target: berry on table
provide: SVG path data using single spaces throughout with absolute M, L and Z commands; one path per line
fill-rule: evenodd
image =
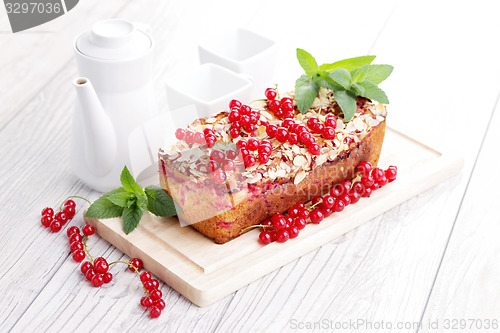
M 84 275 L 85 274 L 87 273 L 89 269 L 93 269 L 93 265 L 88 261 L 86 261 L 82 263 L 81 267 L 81 271 Z
M 152 307 L 154 304 L 153 300 L 149 297 L 142 297 L 140 301 L 140 304 L 145 307 L 148 308 Z
M 61 211 L 55 214 L 54 220 L 57 220 L 61 222 L 61 224 L 65 224 L 68 220 L 68 216 L 63 212 Z
M 324 216 L 321 210 L 319 209 L 315 209 L 311 211 L 310 216 L 311 222 L 316 223 L 320 223 L 324 218 Z
M 151 280 L 152 276 L 151 273 L 144 271 L 146 272 L 141 273 L 140 278 L 141 281 L 143 282 Z
M 70 248 L 71 252 L 74 252 L 78 250 L 83 250 L 84 248 L 84 247 L 83 243 L 76 241 L 70 244 Z
M 52 216 L 48 215 L 43 215 L 41 219 L 41 224 L 46 227 L 49 227 L 53 221 L 54 220 Z
M 67 236 L 70 237 L 71 237 L 72 234 L 76 233 L 80 233 L 80 231 L 78 227 L 74 226 L 73 226 L 67 229 Z
M 94 262 L 94 271 L 99 274 L 104 274 L 108 271 L 109 267 L 109 265 L 106 260 L 101 260 L 97 262 Z
M 94 234 L 95 232 L 95 228 L 91 225 L 87 225 L 89 224 L 85 225 L 82 229 L 82 233 L 87 236 L 90 236 Z
M 64 207 L 71 207 L 76 208 L 76 205 L 74 201 L 70 199 L 69 199 L 64 203 Z
M 70 244 L 74 242 L 81 242 L 83 238 L 82 237 L 79 233 L 76 233 L 72 234 L 69 238 L 69 242 Z
M 287 229 L 282 229 L 277 232 L 277 236 L 276 241 L 280 243 L 286 242 L 290 237 L 289 233 Z
M 112 273 L 108 272 L 107 272 L 103 275 L 103 279 L 104 283 L 108 283 L 112 281 L 113 276 Z
M 91 282 L 94 287 L 99 287 L 103 285 L 104 281 L 103 276 L 101 274 L 97 274 L 92 277 Z
M 286 228 L 286 220 L 284 216 L 280 214 L 275 214 L 274 216 L 273 214 L 272 220 L 273 226 L 278 230 L 280 230 Z
M 158 307 L 154 306 L 152 306 L 150 310 L 150 315 L 152 318 L 156 318 L 160 316 L 161 315 L 161 311 Z
M 270 233 L 266 231 L 262 231 L 259 235 L 259 241 L 261 244 L 266 245 L 272 242 L 272 238 Z
M 162 292 L 157 289 L 154 289 L 150 291 L 150 296 L 153 301 L 160 299 L 161 299 L 162 295 Z
M 296 226 L 291 226 L 287 229 L 289 236 L 289 238 L 292 239 L 296 238 L 299 234 L 300 229 Z
M 129 271 L 130 269 L 133 273 L 135 271 L 134 267 L 138 270 L 140 270 L 143 266 L 143 261 L 138 258 L 134 258 L 129 261 Z
M 164 309 L 166 305 L 164 301 L 161 299 L 157 299 L 159 300 L 154 301 L 154 306 L 161 310 L 163 310 Z
M 41 213 L 42 216 L 51 216 L 51 218 L 54 214 L 54 210 L 52 208 L 48 207 L 47 207 L 43 209 Z
M 62 224 L 59 220 L 55 220 L 51 222 L 50 227 L 51 231 L 54 232 L 59 232 L 62 228 Z
M 307 223 L 306 220 L 301 217 L 298 217 L 294 219 L 294 226 L 295 226 L 300 230 L 304 229 Z
M 74 254 L 72 255 L 73 259 L 77 262 L 80 262 L 84 260 L 85 258 L 85 252 L 82 250 L 78 250 L 72 253 Z

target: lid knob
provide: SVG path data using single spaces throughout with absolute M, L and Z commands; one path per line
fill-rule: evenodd
M 92 26 L 91 33 L 90 37 L 92 42 L 102 47 L 107 48 L 113 48 L 120 47 L 129 42 L 132 38 L 135 31 L 135 26 L 131 22 L 121 19 L 107 19 L 96 23 Z

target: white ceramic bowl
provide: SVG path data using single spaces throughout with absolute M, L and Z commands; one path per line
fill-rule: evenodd
M 175 109 L 181 108 L 192 105 L 196 108 L 197 115 L 200 117 L 206 117 L 214 115 L 223 110 L 227 110 L 230 99 L 238 99 L 242 101 L 249 101 L 252 85 L 252 81 L 243 75 L 240 75 L 221 66 L 209 63 L 200 66 L 189 72 L 166 79 L 167 102 L 175 117 Z
M 202 63 L 215 63 L 231 70 L 237 73 L 245 74 L 252 78 L 254 85 L 251 96 L 252 99 L 263 98 L 265 88 L 272 86 L 272 80 L 276 63 L 276 43 L 272 40 L 256 33 L 245 29 L 240 28 L 238 29 L 230 29 L 216 35 L 212 35 L 202 40 L 198 46 L 200 61 Z

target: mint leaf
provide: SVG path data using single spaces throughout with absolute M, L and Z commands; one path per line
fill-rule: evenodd
M 344 88 L 336 83 L 329 76 L 330 72 L 329 74 L 327 71 L 320 71 L 314 76 L 313 77 L 313 81 L 321 87 L 332 90 L 344 90 Z
M 116 192 L 108 196 L 109 201 L 110 201 L 116 205 L 121 207 L 124 208 L 128 207 L 127 203 L 130 198 L 134 196 L 133 195 L 122 187 L 121 187 L 117 189 L 116 188 Z
M 389 100 L 384 91 L 379 88 L 378 87 L 375 83 L 374 83 L 370 81 L 367 80 L 357 83 L 362 87 L 364 88 L 364 92 L 361 96 L 371 99 L 372 99 L 385 104 L 389 104 Z
M 364 88 L 356 83 L 353 83 L 350 90 L 356 94 L 362 96 L 364 93 Z
M 369 65 L 364 65 L 362 66 L 357 68 L 351 71 L 350 72 L 350 73 L 352 77 L 352 82 L 354 83 L 359 82 L 364 80 L 368 73 Z
M 301 75 L 296 81 L 295 86 L 295 92 L 296 100 L 298 108 L 301 113 L 306 113 L 309 109 L 313 103 L 318 93 L 319 89 L 319 85 L 315 83 L 311 77 L 305 74 Z
M 145 203 L 147 203 L 147 196 L 145 194 L 143 195 L 136 192 L 135 194 L 136 202 L 138 206 L 142 206 Z
M 123 208 L 115 204 L 109 200 L 109 197 L 122 190 L 118 188 L 104 194 L 99 198 L 92 203 L 86 212 L 85 217 L 100 219 L 105 219 L 117 217 L 122 216 Z
M 127 191 L 132 193 L 137 192 L 144 195 L 144 192 L 142 188 L 138 185 L 126 166 L 125 166 L 120 176 L 120 180 L 123 187 Z
M 345 69 L 338 69 L 329 74 L 329 78 L 331 79 L 337 84 L 341 86 L 346 90 L 350 89 L 352 80 L 351 75 L 349 71 Z
M 369 67 L 367 75 L 365 79 L 370 81 L 376 84 L 378 84 L 385 80 L 392 72 L 394 68 L 393 66 L 389 65 L 382 64 L 380 65 L 369 65 Z
M 145 192 L 148 199 L 147 208 L 149 211 L 155 215 L 164 217 L 173 216 L 179 213 L 183 213 L 180 210 L 178 213 L 176 207 L 172 198 L 160 187 L 151 185 L 145 188 Z
M 343 112 L 345 121 L 348 121 L 352 119 L 356 111 L 357 107 L 356 100 L 356 96 L 353 92 L 349 91 L 334 91 L 334 97 L 338 105 L 339 105 Z
M 304 70 L 307 75 L 312 76 L 317 73 L 318 69 L 318 65 L 315 59 L 311 54 L 304 50 L 299 48 L 297 48 L 297 58 L 299 62 L 299 63 Z
M 320 70 L 324 70 L 331 71 L 338 69 L 343 68 L 349 71 L 350 71 L 356 68 L 364 65 L 369 64 L 377 57 L 375 56 L 361 56 L 359 57 L 349 58 L 329 64 L 324 64 L 319 67 Z
M 140 221 L 146 207 L 146 203 L 144 201 L 143 205 L 140 206 L 136 204 L 133 205 L 129 208 L 125 208 L 123 211 L 123 229 L 124 231 L 127 235 L 137 227 Z

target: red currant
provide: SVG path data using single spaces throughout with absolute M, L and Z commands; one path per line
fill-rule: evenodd
M 220 184 L 222 184 L 226 182 L 227 176 L 224 171 L 219 169 L 220 170 L 216 170 L 213 174 L 213 178 L 215 183 Z
M 94 276 L 96 275 L 95 271 L 91 268 L 89 269 L 88 269 L 86 274 L 84 275 L 86 275 L 86 279 L 89 281 L 91 281 Z
M 240 114 L 238 111 L 235 110 L 230 112 L 228 118 L 230 122 L 234 122 L 239 120 L 241 115 Z
M 318 118 L 314 117 L 310 117 L 312 118 L 309 118 L 307 122 L 307 127 L 308 125 L 309 129 L 313 129 L 314 125 L 319 123 L 319 122 Z
M 51 218 L 54 214 L 54 210 L 52 208 L 48 207 L 47 207 L 43 209 L 41 213 L 42 216 L 51 216 Z
M 59 232 L 62 228 L 62 224 L 59 220 L 55 220 L 50 224 L 50 228 L 52 232 Z
M 312 128 L 313 132 L 317 133 L 318 134 L 322 134 L 324 129 L 324 125 L 323 124 L 318 122 L 319 123 L 315 123 Z
M 248 143 L 244 140 L 239 140 L 236 144 L 238 148 L 246 148 L 247 144 Z
M 338 200 L 340 200 L 344 202 L 344 206 L 349 206 L 347 205 L 351 204 L 351 200 L 349 195 L 348 192 L 350 191 L 346 191 Z
M 270 155 L 272 151 L 272 148 L 270 146 L 266 145 L 263 145 L 262 142 L 258 149 L 258 153 L 261 155 Z
M 84 247 L 83 243 L 77 241 L 70 243 L 70 251 L 73 252 L 77 251 L 78 250 L 83 250 L 84 248 Z
M 282 229 L 277 232 L 277 236 L 276 241 L 280 243 L 283 243 L 287 241 L 290 237 L 289 233 L 287 229 Z
M 269 126 L 268 124 L 266 131 L 267 135 L 271 138 L 274 138 L 277 134 L 278 127 L 276 125 L 270 124 Z
M 330 114 L 326 116 L 325 122 L 325 126 L 331 127 L 335 129 L 336 128 L 336 124 L 337 120 L 336 116 L 332 114 Z
M 242 115 L 240 121 L 241 125 L 246 126 L 251 124 L 250 117 L 247 115 Z
M 205 135 L 205 142 L 208 148 L 212 148 L 215 144 L 217 141 L 216 136 L 211 134 L 209 135 Z
M 267 88 L 265 91 L 265 95 L 268 100 L 274 100 L 276 98 L 277 94 L 275 89 L 271 88 Z
M 288 216 L 293 217 L 291 218 L 295 218 L 299 216 L 299 212 L 300 212 L 298 208 L 297 207 L 293 207 L 288 210 Z
M 300 141 L 305 144 L 306 144 L 311 141 L 312 136 L 309 132 L 305 131 L 301 131 L 298 136 Z
M 67 229 L 67 235 L 69 238 L 72 234 L 77 233 L 79 234 L 80 232 L 79 228 L 75 226 L 73 226 Z
M 175 137 L 179 140 L 184 140 L 186 132 L 184 129 L 180 128 L 178 128 L 175 132 Z
M 87 225 L 89 224 L 85 225 L 82 229 L 82 233 L 87 236 L 90 236 L 94 234 L 95 232 L 95 228 L 91 225 Z
M 378 181 L 379 187 L 381 187 L 385 186 L 388 182 L 388 180 L 384 174 L 384 177 Z
M 82 263 L 81 267 L 81 271 L 84 275 L 86 274 L 88 270 L 93 268 L 92 264 L 88 261 L 86 261 Z
M 272 220 L 273 226 L 278 230 L 284 229 L 286 226 L 286 220 L 284 216 L 280 214 L 275 214 L 274 216 L 273 214 Z
M 294 219 L 294 226 L 295 226 L 300 230 L 304 229 L 307 223 L 306 220 L 301 217 L 298 217 Z
M 213 173 L 214 172 L 219 168 L 219 164 L 216 162 L 212 160 L 207 163 L 207 170 L 209 173 Z
M 322 134 L 325 139 L 331 140 L 335 138 L 335 131 L 333 127 L 324 127 Z
M 283 97 L 283 99 L 282 97 L 280 101 L 281 103 L 282 104 L 288 102 L 289 102 L 293 103 L 293 99 L 289 97 Z
M 74 201 L 70 199 L 69 199 L 64 203 L 64 207 L 71 207 L 76 208 L 76 205 Z
M 236 108 L 240 108 L 242 104 L 239 100 L 234 99 L 230 101 L 229 106 L 230 109 L 236 107 Z
M 259 141 L 253 138 L 250 138 L 247 142 L 247 149 L 251 151 L 254 151 L 258 149 L 260 144 Z
M 351 204 L 355 204 L 356 203 L 360 200 L 362 192 L 358 192 L 353 189 L 349 191 L 349 196 L 351 200 Z M 364 192 L 364 187 L 363 190 Z
M 185 133 L 184 141 L 189 145 L 193 144 L 195 142 L 194 137 L 194 133 L 191 131 L 187 130 Z
M 75 207 L 69 206 L 64 206 L 63 211 L 67 216 L 68 218 L 68 220 L 73 218 L 75 215 L 76 214 Z
M 163 310 L 166 306 L 165 302 L 161 299 L 159 299 L 154 302 L 154 306 L 161 310 Z
M 305 220 L 307 220 L 309 218 L 310 214 L 308 210 L 304 208 L 302 208 L 299 213 L 299 216 Z
M 326 195 L 322 200 L 323 202 L 322 207 L 327 208 L 333 208 L 335 201 L 334 197 L 330 195 Z
M 308 146 L 308 151 L 313 155 L 319 155 L 320 153 L 320 147 L 317 143 L 313 143 Z
M 288 139 L 289 133 L 287 129 L 283 127 L 279 127 L 277 130 L 276 138 L 278 141 L 283 143 L 287 141 Z
M 46 227 L 49 227 L 53 221 L 53 217 L 49 215 L 43 215 L 41 219 L 41 224 Z
M 222 165 L 224 171 L 229 172 L 233 170 L 235 165 L 233 161 L 229 160 L 225 160 Z
M 151 280 L 152 276 L 151 273 L 144 271 L 146 272 L 141 273 L 140 278 L 141 282 L 143 282 Z
M 150 310 L 150 314 L 151 318 L 157 318 L 161 315 L 161 311 L 158 307 L 154 306 L 152 306 Z
M 205 136 L 210 135 L 215 135 L 214 131 L 210 128 L 205 128 L 203 131 L 203 133 Z
M 154 290 L 150 291 L 150 296 L 153 301 L 160 299 L 161 299 L 162 296 L 162 292 L 157 289 L 152 289 Z
M 319 209 L 315 209 L 311 211 L 310 216 L 311 222 L 316 223 L 320 223 L 324 218 L 324 216 L 321 210 Z
M 293 145 L 297 144 L 299 140 L 298 139 L 298 135 L 295 133 L 290 133 L 288 138 L 288 142 L 292 145 Z
M 133 272 L 135 272 L 135 269 L 133 268 L 134 266 L 137 270 L 140 270 L 142 268 L 143 264 L 142 260 L 141 260 L 138 258 L 134 258 L 129 261 L 129 270 Z M 132 265 L 133 267 L 131 267 Z
M 104 274 L 108 271 L 109 267 L 109 265 L 106 260 L 101 260 L 99 261 L 94 263 L 94 271 L 99 274 Z
M 289 238 L 292 239 L 296 238 L 299 234 L 300 229 L 296 226 L 291 226 L 287 229 L 289 236 Z
M 281 107 L 282 109 L 285 113 L 289 112 L 293 112 L 294 108 L 293 103 L 288 101 L 285 101 L 285 102 L 281 104 Z
M 385 174 L 383 170 L 379 168 L 374 168 L 371 172 L 371 174 L 375 182 L 379 182 L 384 176 L 385 178 Z
M 274 112 L 280 110 L 281 104 L 279 100 L 273 99 L 274 100 L 269 100 L 268 105 L 269 109 Z
M 395 166 L 391 166 L 385 171 L 385 175 L 388 181 L 390 182 L 394 181 L 397 177 L 397 167 Z
M 108 272 L 107 272 L 103 275 L 103 279 L 104 283 L 108 283 L 112 281 L 113 276 L 112 273 Z
M 68 216 L 63 212 L 61 211 L 55 214 L 54 220 L 56 220 L 60 221 L 62 225 L 66 223 L 68 220 Z
M 330 195 L 335 199 L 339 197 L 342 193 L 342 189 L 337 186 L 335 186 L 330 189 Z
M 286 119 L 282 121 L 281 126 L 287 128 L 288 130 L 291 126 L 291 125 L 295 123 L 292 119 Z
M 242 155 L 243 159 L 243 161 L 245 157 L 250 154 L 250 151 L 246 148 L 241 148 L 240 151 L 241 155 Z
M 295 207 L 299 209 L 300 210 L 304 209 L 305 207 L 304 203 L 300 202 L 298 203 L 297 203 Z
M 143 282 L 143 285 L 146 290 L 154 290 L 155 288 L 153 282 L 150 280 Z
M 248 155 L 244 157 L 244 163 L 246 167 L 250 167 L 256 164 L 256 158 L 252 155 L 248 154 Z
M 225 154 L 221 151 L 217 150 L 213 150 L 210 155 L 210 159 L 218 163 L 220 163 L 224 161 L 225 159 Z
M 259 119 L 258 117 L 254 115 L 250 115 L 250 123 L 255 125 L 255 123 L 256 125 Z
M 247 133 L 251 133 L 255 131 L 256 128 L 254 124 L 249 124 L 244 126 L 245 130 Z
M 80 242 L 82 241 L 82 237 L 81 234 L 77 233 L 72 234 L 69 238 L 69 242 L 70 244 L 74 242 Z
M 154 279 L 151 279 L 151 281 L 153 285 L 154 289 L 158 289 L 159 288 L 159 284 L 158 280 Z
M 372 166 L 370 162 L 366 161 L 361 161 L 358 166 L 357 169 L 357 171 L 361 173 L 364 176 L 369 174 L 372 169 Z
M 205 136 L 204 134 L 200 132 L 196 132 L 194 135 L 194 142 L 198 144 L 204 144 L 205 142 Z
M 324 218 L 329 217 L 333 212 L 333 208 L 330 208 L 322 207 L 321 210 L 324 216 Z
M 361 196 L 364 197 L 370 197 L 370 196 L 372 193 L 372 188 L 370 187 L 365 187 L 364 191 Z
M 374 179 L 371 175 L 367 175 L 362 177 L 361 180 L 362 185 L 364 185 L 365 189 L 369 187 L 373 186 L 374 182 L 375 183 Z
M 153 306 L 154 305 L 154 301 L 149 297 L 142 297 L 140 301 L 140 304 L 144 307 L 148 308 Z
M 338 199 L 336 201 L 335 199 L 335 204 L 333 208 L 335 210 L 333 211 L 339 212 L 343 211 L 344 207 L 345 209 L 345 204 L 342 200 Z
M 264 164 L 268 162 L 270 157 L 268 154 L 259 154 L 258 159 L 259 163 Z
M 82 250 L 78 250 L 72 253 L 74 254 L 72 255 L 73 259 L 77 262 L 80 262 L 84 260 L 85 258 L 85 252 Z
M 103 276 L 100 274 L 95 274 L 97 275 L 93 276 L 91 282 L 94 287 L 99 287 L 103 285 L 104 281 Z
M 250 106 L 246 105 L 243 105 L 240 107 L 240 111 L 241 115 L 245 115 L 249 116 L 251 114 L 251 110 L 252 111 Z
M 237 157 L 237 153 L 238 154 L 236 150 L 232 149 L 231 149 L 227 151 L 226 154 L 227 159 L 232 160 L 233 160 Z
M 355 182 L 352 186 L 352 190 L 360 194 L 363 193 L 364 189 L 364 188 L 363 184 L 359 181 Z

